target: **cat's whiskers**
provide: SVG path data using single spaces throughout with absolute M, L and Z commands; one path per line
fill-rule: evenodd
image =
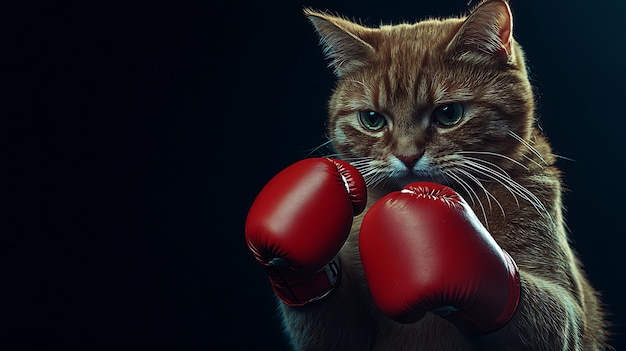
M 374 159 L 371 157 L 356 157 L 352 158 L 348 157 L 341 158 L 348 162 L 356 168 L 360 172 L 364 179 L 368 187 L 374 187 L 380 184 L 384 180 L 389 178 L 388 172 L 384 172 L 375 167 L 372 163 Z
M 333 141 L 333 139 L 329 139 L 329 140 L 311 149 L 310 149 L 309 153 L 304 157 L 306 158 L 310 157 L 315 153 L 319 151 L 319 150 L 323 148 L 328 147 L 330 148 L 330 146 Z M 332 155 L 328 155 L 325 157 L 333 157 L 338 155 L 336 154 Z
M 375 187 L 379 185 L 384 180 L 388 179 L 388 176 L 385 174 L 373 169 L 370 174 L 369 176 L 364 176 L 364 177 L 366 181 L 366 185 L 369 187 Z
M 466 160 L 472 161 L 485 164 L 486 167 L 492 167 L 496 170 L 500 172 L 504 175 L 509 178 L 512 178 L 504 169 L 497 165 L 492 162 L 479 158 L 468 156 L 466 156 L 462 157 Z
M 527 141 L 517 134 L 510 130 L 507 133 L 519 142 L 525 147 L 543 163 L 547 166 L 549 163 L 545 160 L 540 152 Z M 575 162 L 574 159 L 568 157 L 555 154 L 550 154 L 550 156 L 557 158 L 562 159 L 569 161 Z M 544 166 L 542 165 L 529 156 L 525 155 L 524 154 L 524 158 L 535 164 L 541 168 Z
M 514 190 L 514 186 L 511 186 L 508 181 L 513 179 L 506 173 L 501 173 L 490 168 L 490 166 L 485 166 L 478 163 L 472 160 L 466 159 L 464 164 L 461 164 L 461 167 L 464 167 L 469 170 L 482 175 L 486 177 L 490 180 L 494 181 L 502 185 L 505 189 L 509 191 L 514 198 L 518 208 L 520 205 L 517 196 L 522 196 Z M 524 198 L 528 200 L 525 196 Z
M 508 130 L 508 135 L 509 135 L 515 139 L 524 146 L 534 155 L 546 166 L 550 165 L 546 161 L 542 156 L 540 152 L 529 143 L 520 136 L 511 130 Z M 525 156 L 529 161 L 531 161 L 539 166 L 543 168 L 541 165 L 529 157 Z
M 507 215 L 506 214 L 503 207 L 496 197 L 489 191 L 487 189 L 483 184 L 480 179 L 469 172 L 463 169 L 457 170 L 474 182 L 478 187 L 480 187 L 483 192 L 484 193 L 488 203 L 490 212 L 492 211 L 492 206 L 491 199 L 495 200 L 494 201 L 500 209 L 501 213 L 502 213 L 503 217 Z
M 372 172 L 374 176 L 370 178 L 371 179 L 366 178 L 366 184 L 371 187 L 377 187 L 378 185 L 385 184 L 391 179 L 392 179 L 394 172 L 389 172 L 380 170 L 376 168 L 372 168 Z
M 487 229 L 489 228 L 488 220 L 486 212 L 484 207 L 480 198 L 471 185 L 470 185 L 464 180 L 462 176 L 457 174 L 458 171 L 463 171 L 457 168 L 457 169 L 445 171 L 444 174 L 445 174 L 462 187 L 468 195 L 471 201 L 474 206 L 478 203 L 482 213 L 484 220 L 484 224 Z M 490 206 L 489 206 L 491 211 L 491 204 Z M 476 199 L 476 201 L 473 200 Z
M 557 158 L 573 162 L 576 162 L 576 160 L 568 157 L 555 154 L 551 154 L 556 158 Z
M 388 173 L 382 172 L 372 165 L 373 157 L 345 157 L 338 153 L 332 153 L 322 156 L 329 158 L 337 158 L 345 161 L 349 163 L 356 168 L 363 177 L 368 187 L 376 186 L 388 177 Z M 333 141 L 331 140 L 323 144 L 315 149 L 318 149 Z
M 499 184 L 511 194 L 519 209 L 520 205 L 519 198 L 524 200 L 531 204 L 539 214 L 550 219 L 552 218 L 545 206 L 538 197 L 528 189 L 517 182 L 500 166 L 490 161 L 477 157 L 470 156 L 470 155 L 481 156 L 492 156 L 505 159 L 525 170 L 529 169 L 519 162 L 507 156 L 492 152 L 478 151 L 463 151 L 455 154 L 442 169 L 443 174 L 461 187 L 465 192 L 474 206 L 478 205 L 488 227 L 486 209 L 477 193 L 479 188 L 485 195 L 489 212 L 493 211 L 492 200 L 498 206 L 503 216 L 506 216 L 505 209 L 495 195 L 492 194 L 484 184 L 485 181 L 493 181 Z M 476 186 L 471 186 L 472 182 Z
M 545 206 L 538 197 L 525 187 L 514 180 L 507 174 L 501 172 L 494 168 L 481 163 L 466 159 L 464 162 L 460 163 L 460 166 L 466 170 L 480 174 L 499 183 L 513 195 L 519 207 L 519 203 L 517 200 L 517 196 L 527 201 L 543 216 L 551 217 Z
M 477 205 L 476 204 L 474 196 L 472 196 L 473 191 L 471 191 L 471 186 L 470 186 L 460 177 L 451 169 L 447 170 L 443 170 L 442 173 L 445 179 L 446 178 L 450 178 L 451 180 L 448 184 L 455 183 L 459 185 L 460 185 L 468 196 L 473 206 Z
M 463 160 L 471 162 L 475 164 L 474 168 L 479 168 L 483 167 L 489 169 L 493 172 L 499 173 L 503 177 L 508 179 L 512 179 L 510 175 L 503 169 L 499 166 L 489 161 L 480 158 L 468 156 L 462 156 Z M 489 152 L 467 151 L 462 152 L 458 152 L 458 154 L 472 154 L 485 155 L 496 156 L 504 158 L 510 161 L 526 170 L 529 170 L 526 166 L 511 158 L 497 153 Z M 501 181 L 482 171 L 477 173 L 479 173 L 491 180 L 495 181 L 499 183 L 512 194 L 518 208 L 520 205 L 515 192 L 508 186 Z M 476 177 L 476 181 L 480 182 L 480 180 Z M 483 163 L 482 167 L 479 163 Z
M 526 170 L 529 168 L 518 161 L 508 156 L 493 152 L 483 151 L 460 151 L 456 154 L 463 155 L 471 154 L 480 155 L 484 155 L 493 156 L 506 159 L 507 160 L 521 167 Z M 482 159 L 478 159 L 478 160 L 483 161 L 492 165 L 502 170 L 503 169 L 494 164 L 486 160 Z
M 534 160 L 534 159 L 527 155 L 523 155 L 524 158 L 530 162 L 534 164 L 540 168 L 543 168 L 544 166 L 538 162 Z
M 484 181 L 495 181 L 510 193 L 519 208 L 520 204 L 518 197 L 528 202 L 543 216 L 551 217 L 542 201 L 529 190 L 517 182 L 500 166 L 479 156 L 489 156 L 502 158 L 527 171 L 528 167 L 508 156 L 493 152 L 483 151 L 461 151 L 456 153 L 446 166 L 442 168 L 440 172 L 453 183 L 457 184 L 464 190 L 473 206 L 479 207 L 486 226 L 488 229 L 487 212 L 493 212 L 493 203 L 496 204 L 503 216 L 507 216 L 504 208 L 499 200 L 485 186 Z M 401 169 L 382 169 L 376 166 L 374 157 L 342 157 L 338 154 L 330 154 L 325 157 L 339 157 L 353 165 L 362 175 L 368 187 L 376 187 L 396 177 L 401 176 Z M 477 191 L 483 192 L 487 202 L 486 207 Z M 434 182 L 434 175 L 429 173 Z

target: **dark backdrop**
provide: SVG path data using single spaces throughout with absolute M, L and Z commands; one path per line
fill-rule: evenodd
M 317 38 L 300 11 L 304 5 L 335 11 L 372 25 L 462 13 L 468 1 L 248 1 L 145 1 L 84 0 L 76 1 L 21 2 L 19 7 L 4 5 L 0 15 L 3 63 L 1 121 L 5 230 L 3 234 L 0 344 L 7 350 L 64 348 L 71 349 L 202 350 L 282 350 L 287 348 L 275 312 L 273 296 L 265 276 L 245 248 L 242 231 L 247 210 L 261 187 L 282 168 L 307 156 L 312 149 L 324 142 L 326 103 L 334 78 L 324 62 Z M 540 101 L 541 124 L 558 154 L 574 160 L 559 160 L 569 189 L 565 199 L 573 243 L 581 255 L 593 284 L 602 292 L 617 333 L 622 333 L 626 312 L 622 291 L 625 280 L 622 247 L 625 243 L 621 221 L 624 215 L 624 103 L 625 5 L 618 1 L 513 1 L 515 37 L 524 45 Z M 626 337 L 617 334 L 614 344 L 618 350 L 625 347 Z

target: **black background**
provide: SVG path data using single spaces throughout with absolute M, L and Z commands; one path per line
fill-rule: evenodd
M 19 7 L 3 5 L 0 14 L 3 64 L 1 114 L 4 231 L 1 258 L 0 346 L 8 350 L 64 348 L 69 349 L 203 350 L 286 350 L 272 295 L 265 276 L 244 247 L 243 228 L 246 212 L 261 187 L 279 170 L 304 157 L 324 142 L 326 103 L 335 79 L 325 63 L 314 31 L 301 14 L 303 5 L 332 10 L 371 25 L 458 14 L 468 9 L 467 1 L 285 1 L 281 2 L 201 1 L 157 2 L 88 0 L 78 1 L 21 2 Z M 623 258 L 624 232 L 620 224 L 624 211 L 624 106 L 626 5 L 618 1 L 513 1 L 514 33 L 527 52 L 532 79 L 538 93 L 541 124 L 558 154 L 575 161 L 559 160 L 569 191 L 565 196 L 569 229 L 593 284 L 603 293 L 618 334 L 613 344 L 618 350 L 626 347 L 623 331 L 626 309 L 621 291 L 625 282 Z

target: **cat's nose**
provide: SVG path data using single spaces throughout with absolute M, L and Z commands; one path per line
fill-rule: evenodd
M 408 156 L 398 155 L 396 155 L 397 158 L 405 164 L 408 169 L 412 169 L 423 155 L 423 153 L 419 153 L 421 154 L 416 154 Z

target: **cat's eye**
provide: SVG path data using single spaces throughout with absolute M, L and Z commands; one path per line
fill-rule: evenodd
M 455 125 L 460 122 L 464 115 L 465 114 L 464 105 L 460 103 L 450 103 L 452 104 L 443 105 L 436 108 L 433 112 L 432 116 L 434 121 L 439 125 L 448 127 Z
M 381 114 L 377 112 L 373 111 L 358 111 L 358 118 L 361 125 L 365 128 L 371 131 L 379 131 L 387 125 L 387 121 L 385 117 Z

